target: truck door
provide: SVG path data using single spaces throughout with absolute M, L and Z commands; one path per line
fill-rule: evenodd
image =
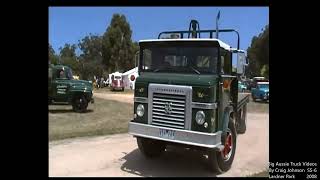
M 56 77 L 52 82 L 52 92 L 54 100 L 54 101 L 59 102 L 67 102 L 68 100 L 68 93 L 69 85 L 66 73 L 68 72 L 63 69 L 59 69 L 55 71 L 55 77 Z
M 219 86 L 219 104 L 220 102 L 219 109 L 219 126 L 218 124 L 219 129 L 222 129 L 223 127 L 223 119 L 226 107 L 228 107 L 230 104 L 232 99 L 231 96 L 231 86 L 232 80 L 236 77 L 231 75 L 232 68 L 231 55 L 233 55 L 229 52 L 222 49 L 220 49 L 220 54 L 221 68 Z

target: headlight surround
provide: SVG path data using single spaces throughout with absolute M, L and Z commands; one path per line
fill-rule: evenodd
M 202 125 L 205 121 L 205 113 L 202 111 L 198 111 L 196 114 L 196 118 L 195 118 L 198 125 Z
M 140 104 L 137 106 L 137 110 L 136 111 L 138 116 L 141 117 L 144 115 L 144 110 L 145 112 L 144 106 L 141 104 Z

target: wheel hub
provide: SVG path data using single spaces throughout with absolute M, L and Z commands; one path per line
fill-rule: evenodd
M 231 157 L 232 151 L 232 145 L 233 147 L 232 140 L 232 136 L 231 132 L 228 132 L 226 137 L 224 145 L 224 149 L 221 151 L 223 159 L 226 161 Z

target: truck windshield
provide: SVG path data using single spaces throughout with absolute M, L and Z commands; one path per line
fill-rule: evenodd
M 57 78 L 64 79 L 73 79 L 73 77 L 72 70 L 70 69 L 61 69 L 58 71 Z
M 177 47 L 156 47 L 145 47 L 142 51 L 142 71 L 147 72 L 181 72 L 185 73 L 208 74 L 212 74 L 217 73 L 218 47 L 191 47 L 187 46 Z
M 269 88 L 269 84 L 260 84 L 257 86 L 261 89 L 268 89 Z

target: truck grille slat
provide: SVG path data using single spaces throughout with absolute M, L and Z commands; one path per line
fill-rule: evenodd
M 171 114 L 180 114 L 184 115 L 185 113 L 181 111 L 172 111 Z M 161 109 L 153 109 L 154 112 L 161 112 L 165 113 L 165 110 Z
M 184 118 L 172 118 L 163 116 L 159 116 L 155 115 L 154 114 L 153 119 L 163 119 L 173 121 L 177 121 L 184 122 Z
M 180 123 L 182 122 L 179 122 L 167 121 L 163 120 L 153 119 L 153 122 L 166 123 L 167 124 L 180 125 L 184 126 L 184 122 Z
M 172 106 L 181 107 L 185 107 L 185 105 L 183 104 L 172 103 Z M 165 102 L 153 102 L 153 104 L 160 105 L 164 105 L 167 103 Z M 171 100 L 170 102 L 172 102 Z
M 172 110 L 183 111 L 183 113 L 185 109 L 184 108 L 180 108 L 172 107 Z M 164 109 L 164 106 L 154 105 L 153 106 L 155 110 L 155 108 Z
M 169 102 L 167 101 L 178 103 L 185 104 L 185 101 L 178 100 L 168 99 L 160 98 L 162 99 L 158 98 L 153 98 L 153 100 L 158 101 L 165 102 Z
M 170 114 L 161 113 L 154 111 L 153 114 L 162 116 L 166 117 L 165 116 L 179 118 L 185 118 L 185 117 L 180 115 Z
M 177 99 L 183 99 L 184 101 L 185 97 L 182 95 L 174 95 L 164 94 L 154 93 L 154 95 L 152 96 L 162 98 Z

